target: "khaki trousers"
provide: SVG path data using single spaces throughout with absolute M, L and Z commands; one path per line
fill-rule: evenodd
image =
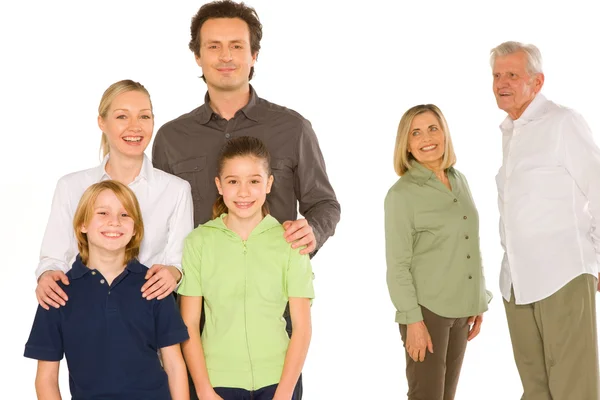
M 597 278 L 589 274 L 582 274 L 568 283 L 558 291 L 547 298 L 530 304 L 522 305 L 515 305 L 514 291 L 509 302 L 504 302 L 513 349 L 514 357 L 524 390 L 521 400 L 599 400 L 599 376 L 595 300 L 597 288 Z
M 424 362 L 414 362 L 405 350 L 406 360 L 406 374 L 409 388 L 408 395 L 408 400 L 453 400 L 455 395 L 466 348 L 469 327 L 467 323 L 468 318 L 448 318 L 442 317 L 421 306 L 424 322 L 432 339 L 433 353 L 427 351 Z M 401 339 L 406 343 L 407 326 L 400 324 Z

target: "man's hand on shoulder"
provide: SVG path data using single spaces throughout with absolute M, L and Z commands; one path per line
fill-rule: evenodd
M 282 225 L 285 230 L 284 237 L 288 243 L 291 243 L 291 247 L 295 249 L 303 246 L 307 247 L 300 250 L 300 254 L 311 254 L 316 248 L 316 239 L 312 228 L 306 219 L 300 219 L 293 221 L 285 221 Z

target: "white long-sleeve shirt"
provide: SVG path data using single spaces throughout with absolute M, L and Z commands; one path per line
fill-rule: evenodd
M 193 209 L 190 183 L 177 177 L 154 168 L 145 155 L 140 173 L 128 186 L 136 195 L 141 209 L 144 226 L 144 234 L 138 258 L 140 262 L 149 268 L 154 264 L 172 265 L 181 270 L 181 262 L 184 238 L 193 230 Z M 91 184 L 112 178 L 104 171 L 109 156 L 106 156 L 100 166 L 66 175 L 57 182 L 48 223 L 42 243 L 39 264 L 36 270 L 36 279 L 46 270 L 61 270 L 66 273 L 70 269 L 78 253 L 78 249 L 72 225 L 75 212 L 82 194 Z
M 583 118 L 573 110 L 557 105 L 539 93 L 530 104 L 520 118 L 514 121 L 508 116 L 500 126 L 503 136 L 503 163 L 496 177 L 500 218 L 500 235 L 504 254 L 500 276 L 500 288 L 504 299 L 510 301 L 512 284 L 517 304 L 527 304 L 547 298 L 574 278 L 585 273 L 597 276 L 600 257 L 599 237 L 594 236 L 594 229 L 600 219 L 600 151 L 594 142 L 590 129 Z

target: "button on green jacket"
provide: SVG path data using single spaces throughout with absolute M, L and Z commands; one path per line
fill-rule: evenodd
M 434 173 L 414 160 L 411 167 L 389 190 L 385 200 L 385 218 L 387 281 L 391 299 L 397 311 L 396 323 L 409 324 L 423 320 L 420 305 L 441 316 L 452 318 L 466 317 L 480 314 L 486 310 L 492 294 L 486 290 L 479 244 L 479 226 L 478 215 L 465 177 L 453 167 L 447 170 L 451 191 L 437 179 Z
M 289 339 L 285 329 L 286 325 L 283 315 L 289 297 L 314 298 L 312 269 L 308 255 L 300 255 L 298 249 L 292 249 L 283 237 L 284 229 L 274 217 L 267 215 L 252 232 L 246 241 L 225 226 L 223 220 L 224 215 L 197 227 L 185 240 L 182 264 L 184 276 L 177 293 L 186 296 L 203 296 L 206 321 L 201 338 L 210 380 L 213 387 L 231 387 L 256 390 L 279 382 L 282 372 Z

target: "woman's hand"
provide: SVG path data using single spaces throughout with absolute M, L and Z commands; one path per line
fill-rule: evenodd
M 178 281 L 181 277 L 181 273 L 175 266 L 167 266 L 160 264 L 154 264 L 147 272 L 145 279 L 148 281 L 142 286 L 141 291 L 143 292 L 142 296 L 148 300 L 156 299 L 161 300 L 171 294 L 177 286 Z
M 427 328 L 423 320 L 418 322 L 407 325 L 407 336 L 405 346 L 406 350 L 409 355 L 415 362 L 424 361 L 427 349 L 431 353 L 433 353 L 433 345 Z
M 61 306 L 65 306 L 68 297 L 64 291 L 60 287 L 56 282 L 60 280 L 64 285 L 69 285 L 69 280 L 63 272 L 59 270 L 50 270 L 45 272 L 40 276 L 36 290 L 36 295 L 38 302 L 44 309 L 49 310 L 49 306 L 57 308 Z
M 481 315 L 473 316 L 469 317 L 467 324 L 472 325 L 471 327 L 470 327 L 467 340 L 469 341 L 475 338 L 480 332 L 481 326 L 483 319 L 483 314 L 479 314 Z

